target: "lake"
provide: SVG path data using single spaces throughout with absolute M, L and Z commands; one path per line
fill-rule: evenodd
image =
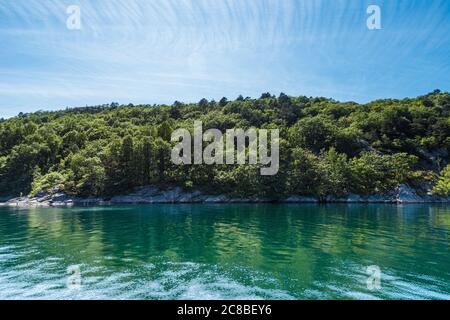
M 0 208 L 0 299 L 450 299 L 450 207 L 435 205 L 243 205 L 167 205 L 18 209 Z

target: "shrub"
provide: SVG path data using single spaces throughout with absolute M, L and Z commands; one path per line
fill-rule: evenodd
M 433 193 L 442 196 L 450 196 L 450 165 L 448 165 L 441 171 L 439 179 L 437 183 L 433 189 Z

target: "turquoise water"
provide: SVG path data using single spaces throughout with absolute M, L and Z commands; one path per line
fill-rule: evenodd
M 450 207 L 421 205 L 398 206 L 386 205 L 169 205 L 24 209 L 0 208 L 0 299 L 290 299 L 450 299 Z M 381 272 L 379 286 L 368 288 L 367 266 L 377 266 Z M 69 267 L 80 270 L 80 286 L 67 285 Z

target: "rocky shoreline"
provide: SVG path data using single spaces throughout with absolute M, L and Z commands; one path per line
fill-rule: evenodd
M 264 203 L 275 202 L 270 199 L 255 199 L 233 198 L 223 195 L 208 195 L 198 191 L 188 192 L 183 190 L 179 187 L 167 190 L 161 190 L 155 187 L 143 187 L 127 195 L 120 195 L 109 198 L 103 198 L 89 197 L 85 198 L 70 196 L 63 193 L 44 194 L 42 193 L 34 197 L 4 198 L 0 198 L 0 206 L 17 207 L 23 208 L 32 207 L 57 207 L 80 206 L 95 206 L 129 204 L 144 204 L 207 203 Z M 369 196 L 363 196 L 354 194 L 350 194 L 346 197 L 341 198 L 331 197 L 321 200 L 314 197 L 295 195 L 290 196 L 285 199 L 275 201 L 278 203 L 385 203 L 393 204 L 434 203 L 450 203 L 450 197 L 441 197 L 430 195 L 420 195 L 413 189 L 406 185 L 401 185 L 389 194 L 383 195 L 378 194 Z

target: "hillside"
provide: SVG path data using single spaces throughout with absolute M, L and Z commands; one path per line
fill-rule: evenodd
M 450 94 L 437 91 L 414 99 L 392 100 L 379 100 L 366 104 L 339 102 L 325 98 L 290 97 L 283 94 L 277 97 L 264 93 L 258 100 L 240 97 L 232 102 L 224 98 L 218 102 L 203 100 L 193 105 L 176 102 L 172 105 L 109 105 L 25 114 L 0 122 L 0 195 L 34 194 L 43 190 L 49 192 L 59 191 L 78 196 L 110 196 L 130 191 L 139 186 L 152 185 L 162 188 L 179 186 L 187 190 L 201 190 L 210 193 L 244 197 L 262 197 L 275 199 L 288 195 L 311 195 L 321 198 L 330 195 L 339 196 L 351 193 L 366 195 L 387 192 L 401 184 L 408 184 L 423 193 L 432 191 L 442 195 L 450 195 L 450 167 L 445 168 L 450 162 Z M 280 128 L 280 170 L 276 176 L 260 176 L 258 165 L 206 165 L 176 166 L 170 162 L 171 143 L 169 138 L 175 128 L 192 128 L 194 119 L 202 121 L 204 129 L 215 128 L 224 131 L 231 128 Z

